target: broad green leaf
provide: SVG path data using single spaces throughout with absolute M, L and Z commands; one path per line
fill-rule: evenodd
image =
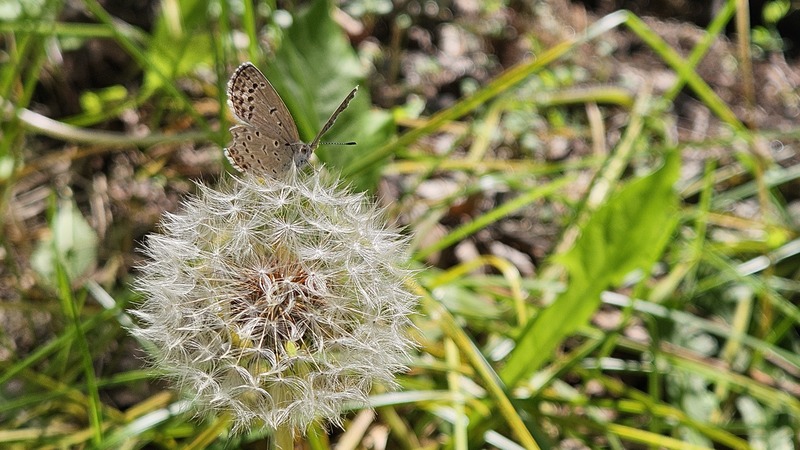
M 620 283 L 624 277 L 634 270 L 639 269 L 648 271 L 660 255 L 676 224 L 677 198 L 672 187 L 677 178 L 680 161 L 674 153 L 667 158 L 663 167 L 652 174 L 630 183 L 590 218 L 573 248 L 565 254 L 557 256 L 556 260 L 567 267 L 571 282 L 575 282 L 577 277 L 582 277 L 587 282 L 606 281 L 613 285 Z
M 343 32 L 330 16 L 330 7 L 327 1 L 318 0 L 307 10 L 297 15 L 276 55 L 274 62 L 263 68 L 266 75 L 281 95 L 294 117 L 302 139 L 308 142 L 312 139 L 339 104 L 356 85 L 362 85 L 358 93 L 345 112 L 340 115 L 334 126 L 323 138 L 322 142 L 336 142 L 357 141 L 357 146 L 322 146 L 317 152 L 319 158 L 336 171 L 382 145 L 395 133 L 395 127 L 391 115 L 387 112 L 372 110 L 368 89 L 363 84 L 364 72 L 355 52 Z M 377 164 L 350 180 L 360 189 L 373 189 L 381 167 Z
M 586 323 L 599 306 L 601 292 L 611 286 L 619 284 L 624 276 L 635 270 L 649 271 L 660 256 L 677 223 L 677 197 L 672 187 L 677 178 L 680 162 L 678 153 L 674 152 L 667 156 L 664 166 L 652 174 L 632 182 L 623 188 L 588 220 L 573 248 L 555 260 L 566 267 L 569 277 L 568 289 L 556 301 L 531 321 L 522 333 L 501 375 L 505 382 L 513 386 L 519 379 L 535 371 L 548 359 L 561 341 Z

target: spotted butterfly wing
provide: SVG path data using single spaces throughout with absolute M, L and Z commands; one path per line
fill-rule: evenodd
M 233 166 L 239 171 L 275 177 L 288 171 L 293 161 L 294 145 L 301 142 L 297 128 L 287 107 L 266 77 L 252 63 L 246 62 L 239 66 L 230 79 L 227 90 L 230 108 L 240 124 L 231 127 L 232 141 L 224 153 Z

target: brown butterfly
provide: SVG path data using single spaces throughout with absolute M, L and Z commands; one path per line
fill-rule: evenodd
M 295 121 L 277 92 L 261 71 L 248 61 L 236 68 L 228 84 L 227 91 L 231 110 L 240 123 L 231 127 L 232 141 L 223 153 L 238 171 L 264 176 L 277 177 L 287 173 L 293 162 L 298 168 L 306 164 L 314 150 L 319 146 L 321 137 L 331 128 L 337 118 L 347 107 L 356 94 L 358 87 L 354 88 L 341 103 L 310 143 L 301 142 Z M 340 145 L 354 145 L 355 142 L 340 143 Z

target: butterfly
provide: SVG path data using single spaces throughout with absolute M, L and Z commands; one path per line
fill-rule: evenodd
M 231 127 L 232 141 L 223 152 L 234 168 L 245 173 L 276 178 L 288 172 L 293 164 L 299 168 L 306 164 L 314 150 L 319 146 L 321 137 L 332 127 L 336 119 L 347 107 L 356 94 L 358 85 L 348 94 L 310 143 L 306 143 L 301 140 L 294 120 L 280 96 L 262 72 L 250 62 L 245 62 L 238 67 L 229 80 L 227 88 L 229 106 L 239 123 Z M 340 145 L 355 145 L 355 142 L 347 142 Z

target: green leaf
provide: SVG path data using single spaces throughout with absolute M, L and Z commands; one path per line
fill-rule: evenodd
M 612 284 L 619 284 L 626 275 L 637 269 L 648 270 L 660 255 L 677 222 L 677 198 L 672 187 L 677 178 L 680 161 L 674 153 L 667 158 L 663 167 L 652 174 L 630 183 L 590 218 L 573 248 L 565 254 L 556 257 L 556 261 L 566 266 L 572 281 L 579 276 L 588 281 L 607 280 Z
M 96 265 L 97 247 L 98 237 L 72 201 L 63 201 L 51 220 L 51 234 L 40 242 L 32 255 L 31 266 L 40 276 L 54 287 L 56 286 L 55 265 L 58 260 L 65 269 L 70 280 L 74 280 Z
M 538 369 L 550 356 L 563 339 L 587 323 L 600 304 L 600 293 L 610 286 L 619 284 L 626 275 L 635 270 L 649 271 L 660 256 L 677 223 L 677 197 L 672 187 L 677 178 L 680 162 L 677 151 L 667 156 L 664 166 L 656 172 L 628 184 L 598 210 L 587 222 L 573 248 L 555 259 L 565 266 L 569 275 L 568 289 L 551 305 L 530 322 L 519 338 L 501 375 L 506 383 L 513 386 L 516 381 Z
M 330 16 L 330 7 L 327 1 L 318 0 L 307 10 L 297 15 L 276 55 L 275 61 L 265 68 L 264 72 L 281 95 L 294 117 L 302 139 L 307 142 L 311 140 L 344 98 L 356 85 L 363 84 L 364 73 L 357 56 L 343 32 Z M 383 111 L 372 110 L 368 89 L 362 87 L 345 112 L 340 115 L 334 126 L 323 138 L 322 142 L 336 142 L 357 141 L 357 146 L 323 146 L 317 150 L 318 157 L 337 172 L 349 163 L 384 144 L 395 132 L 395 125 L 390 114 Z M 373 189 L 378 179 L 380 164 L 375 164 L 349 180 L 361 189 Z

